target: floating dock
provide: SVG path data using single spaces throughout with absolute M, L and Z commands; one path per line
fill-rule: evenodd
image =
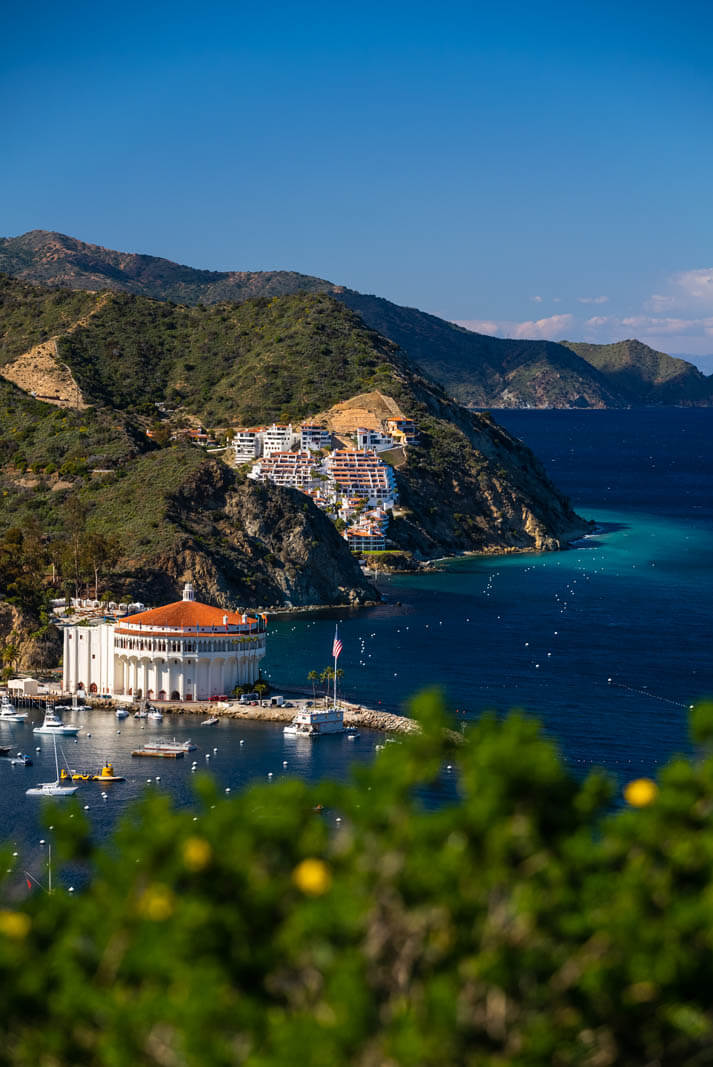
M 143 757 L 166 758 L 175 759 L 182 758 L 186 755 L 184 750 L 166 751 L 168 750 L 152 749 L 142 748 L 131 752 L 132 757 Z

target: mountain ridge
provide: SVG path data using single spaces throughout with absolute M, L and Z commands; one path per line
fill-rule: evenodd
M 0 238 L 0 270 L 27 282 L 61 286 L 80 291 L 112 290 L 188 305 L 244 302 L 305 292 L 327 292 L 359 314 L 366 325 L 398 345 L 412 362 L 441 384 L 455 400 L 471 408 L 563 407 L 607 408 L 655 404 L 713 405 L 713 376 L 705 376 L 686 360 L 673 383 L 670 375 L 659 382 L 661 358 L 674 359 L 636 342 L 616 342 L 630 347 L 627 367 L 604 351 L 613 348 L 583 343 L 499 338 L 477 333 L 415 308 L 403 307 L 377 296 L 360 293 L 321 278 L 292 271 L 211 271 L 198 269 L 150 255 L 118 252 L 52 231 L 35 230 L 13 238 Z

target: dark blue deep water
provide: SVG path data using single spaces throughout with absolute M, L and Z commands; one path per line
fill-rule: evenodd
M 713 694 L 711 643 L 713 592 L 713 410 L 671 410 L 596 412 L 499 412 L 495 417 L 536 451 L 553 480 L 571 497 L 579 513 L 598 522 L 601 531 L 565 553 L 498 558 L 461 558 L 430 576 L 398 576 L 383 584 L 384 603 L 371 609 L 285 617 L 272 624 L 266 670 L 277 686 L 306 685 L 307 671 L 328 665 L 335 620 L 340 620 L 345 696 L 391 710 L 402 709 L 414 691 L 434 684 L 442 686 L 454 708 L 476 717 L 482 709 L 521 707 L 538 716 L 577 773 L 599 764 L 623 779 L 653 771 L 674 752 L 687 749 L 687 707 L 696 700 Z M 105 801 L 99 785 L 82 785 L 79 796 L 101 837 L 128 801 L 147 786 L 169 791 L 181 804 L 191 799 L 191 759 L 214 771 L 223 788 L 238 789 L 249 781 L 295 773 L 313 780 L 347 776 L 353 759 L 370 759 L 380 735 L 366 733 L 355 743 L 337 737 L 306 745 L 284 740 L 279 726 L 224 723 L 208 732 L 191 716 L 165 718 L 162 733 L 194 737 L 200 751 L 181 761 L 132 761 L 129 750 L 147 736 L 132 719 L 119 724 L 104 712 L 84 713 L 85 734 L 64 745 L 71 766 L 95 770 L 107 754 L 128 781 L 108 789 Z M 36 870 L 41 861 L 40 837 L 44 836 L 37 802 L 23 795 L 28 784 L 54 777 L 51 740 L 33 740 L 30 726 L 0 725 L 4 738 L 17 749 L 42 748 L 32 769 L 0 765 L 2 792 L 0 839 L 13 839 L 21 853 L 18 861 Z

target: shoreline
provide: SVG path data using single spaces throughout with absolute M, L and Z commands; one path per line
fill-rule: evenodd
M 214 716 L 223 719 L 285 724 L 290 723 L 307 699 L 285 690 L 284 695 L 290 698 L 294 697 L 292 707 L 240 705 L 237 701 L 223 702 L 187 702 L 171 704 L 164 702 L 155 705 L 166 715 L 199 715 L 206 718 Z M 340 699 L 338 703 L 343 709 L 345 726 L 358 727 L 384 732 L 402 734 L 417 732 L 420 728 L 416 721 L 405 716 L 382 711 L 359 704 Z M 103 701 L 91 704 L 92 708 L 98 710 L 114 710 L 116 705 Z

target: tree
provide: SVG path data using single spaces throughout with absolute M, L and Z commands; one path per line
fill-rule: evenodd
M 311 681 L 313 690 L 313 700 L 316 701 L 316 683 L 320 677 L 319 672 L 315 670 L 311 670 L 307 676 L 308 680 Z
M 90 532 L 85 535 L 82 545 L 81 552 L 82 563 L 90 568 L 94 575 L 94 599 L 98 600 L 98 592 L 99 572 L 101 568 L 114 566 L 119 556 L 119 547 L 117 541 L 95 532 Z

